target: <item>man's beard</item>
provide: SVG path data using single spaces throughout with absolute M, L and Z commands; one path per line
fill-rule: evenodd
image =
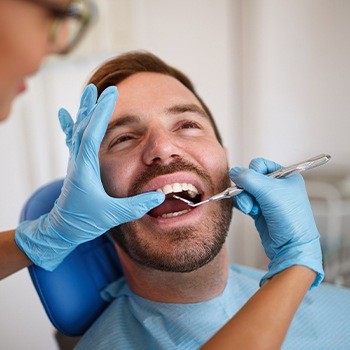
M 168 229 L 166 231 L 157 233 L 152 232 L 152 238 L 148 240 L 149 237 L 142 237 L 140 222 L 136 221 L 123 224 L 114 228 L 109 231 L 114 240 L 129 256 L 133 260 L 142 266 L 146 266 L 158 270 L 176 272 L 188 272 L 193 271 L 205 265 L 215 258 L 220 251 L 226 239 L 232 216 L 232 201 L 229 199 L 217 202 L 211 214 L 200 226 L 188 225 L 182 228 Z M 199 169 L 191 164 L 183 160 L 177 160 L 167 166 L 154 165 L 134 181 L 128 194 L 130 196 L 141 192 L 143 185 L 153 178 L 161 175 L 173 173 L 177 171 L 188 171 L 195 172 L 206 184 L 213 192 L 216 188 L 207 172 Z M 230 180 L 226 171 L 219 182 L 220 186 L 215 190 L 219 192 L 230 186 Z M 166 241 L 164 248 L 151 243 L 153 239 L 156 244 L 166 237 Z

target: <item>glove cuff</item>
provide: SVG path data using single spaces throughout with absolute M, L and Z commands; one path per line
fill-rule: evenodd
M 315 240 L 299 246 L 290 247 L 286 247 L 279 252 L 270 262 L 268 267 L 268 271 L 262 278 L 260 282 L 260 287 L 264 284 L 266 280 L 288 268 L 292 266 L 298 265 L 305 266 L 316 272 L 316 278 L 308 290 L 311 290 L 319 285 L 322 281 L 324 277 L 324 272 L 322 264 L 322 254 L 319 239 L 315 239 Z
M 48 271 L 53 271 L 63 260 L 63 259 L 75 249 L 77 245 L 62 238 L 51 225 L 49 214 L 46 214 L 33 221 L 24 221 L 16 228 L 15 239 L 16 243 L 21 250 L 25 253 L 34 264 Z

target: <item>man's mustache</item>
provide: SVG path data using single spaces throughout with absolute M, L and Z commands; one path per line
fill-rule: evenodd
M 203 182 L 211 188 L 215 188 L 213 182 L 208 172 L 203 169 L 200 169 L 196 166 L 189 162 L 182 159 L 177 159 L 172 162 L 168 164 L 164 165 L 156 162 L 142 173 L 136 179 L 132 184 L 128 192 L 128 196 L 133 196 L 137 194 L 141 193 L 143 186 L 153 179 L 159 176 L 173 173 L 183 171 L 192 172 L 196 174 Z

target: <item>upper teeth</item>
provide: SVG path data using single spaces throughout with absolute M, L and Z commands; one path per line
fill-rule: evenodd
M 163 192 L 165 195 L 171 193 L 178 193 L 183 191 L 187 191 L 190 197 L 193 198 L 199 193 L 198 189 L 192 184 L 188 183 L 175 183 L 171 184 L 168 184 L 157 190 L 158 191 Z

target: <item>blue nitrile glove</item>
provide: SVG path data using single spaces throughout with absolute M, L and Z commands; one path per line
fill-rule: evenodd
M 105 90 L 97 101 L 97 91 L 95 85 L 89 85 L 85 90 L 81 100 L 81 104 L 75 125 L 67 110 L 62 109 L 58 112 L 61 126 L 66 135 L 66 141 L 70 152 L 67 173 L 59 198 L 57 199 L 51 212 L 34 221 L 27 221 L 20 224 L 16 231 L 15 239 L 18 245 L 35 264 L 47 270 L 52 270 L 79 244 L 93 239 L 120 224 L 140 218 L 164 200 L 164 194 L 157 192 L 151 192 L 127 198 L 111 198 L 105 191 L 101 181 L 98 155 L 99 149 L 115 105 L 118 96 L 116 87 L 110 87 Z
M 315 271 L 317 276 L 311 288 L 319 285 L 324 277 L 320 239 L 306 191 L 304 181 L 300 174 L 284 178 L 276 179 L 263 175 L 281 169 L 280 165 L 262 158 L 256 158 L 250 164 L 249 169 L 235 167 L 230 170 L 230 177 L 235 184 L 246 191 L 235 197 L 235 206 L 244 213 L 250 215 L 254 220 L 267 256 L 270 258 L 269 270 L 262 280 L 261 285 L 269 278 L 287 268 L 294 265 L 304 265 Z

